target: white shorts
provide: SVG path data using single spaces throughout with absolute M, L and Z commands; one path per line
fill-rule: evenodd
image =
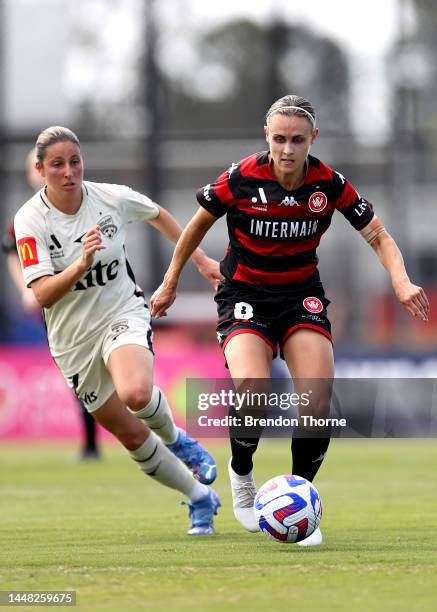
M 133 344 L 143 346 L 153 353 L 151 319 L 149 310 L 145 307 L 121 314 L 108 323 L 99 333 L 91 337 L 88 343 L 82 344 L 73 358 L 73 365 L 71 353 L 67 358 L 57 357 L 55 360 L 68 384 L 74 391 L 83 404 L 90 413 L 101 407 L 109 398 L 115 390 L 110 373 L 106 366 L 110 355 L 117 348 L 124 345 Z

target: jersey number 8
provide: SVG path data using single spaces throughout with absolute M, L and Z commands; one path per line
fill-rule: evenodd
M 235 304 L 234 311 L 234 317 L 237 319 L 250 320 L 253 316 L 253 307 L 249 303 L 243 302 L 239 302 Z

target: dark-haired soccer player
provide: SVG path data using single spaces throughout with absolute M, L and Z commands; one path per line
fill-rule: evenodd
M 334 211 L 338 209 L 373 248 L 390 274 L 395 295 L 412 315 L 427 321 L 429 304 L 423 289 L 411 283 L 405 269 L 401 253 L 368 201 L 361 197 L 346 178 L 308 153 L 318 134 L 315 111 L 307 99 L 294 95 L 287 95 L 275 102 L 267 112 L 264 130 L 269 150 L 253 154 L 231 167 L 196 194 L 200 208 L 186 227 L 178 242 L 171 262 L 162 284 L 152 298 L 152 314 L 156 317 L 162 316 L 174 301 L 179 275 L 186 261 L 218 218 L 227 214 L 229 246 L 220 268 L 225 278 L 216 295 L 219 317 L 217 330 L 233 380 L 269 379 L 272 360 L 279 346 L 293 379 L 333 379 L 334 367 L 330 324 L 327 313 L 328 303 L 318 274 L 316 249 L 324 232 L 328 229 Z M 235 517 L 249 531 L 259 530 L 252 511 L 256 489 L 252 474 L 252 461 L 259 439 L 234 437 L 231 433 L 232 458 L 229 465 Z M 325 456 L 330 437 L 306 437 L 298 430 L 292 440 L 293 473 L 313 480 Z M 317 545 L 323 541 L 318 528 L 302 545 Z M 320 403 L 329 403 L 329 397 L 320 396 Z

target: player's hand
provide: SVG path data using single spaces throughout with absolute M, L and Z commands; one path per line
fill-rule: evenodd
M 213 288 L 216 291 L 219 283 L 224 280 L 224 276 L 221 274 L 219 262 L 205 255 L 200 260 L 196 261 L 196 266 L 200 274 L 206 278 Z
M 86 233 L 82 239 L 82 263 L 85 269 L 87 269 L 93 264 L 96 252 L 104 249 L 105 248 L 102 243 L 101 233 L 101 229 L 99 226 L 95 226 L 86 232 Z
M 428 320 L 430 307 L 428 299 L 423 289 L 420 287 L 413 284 L 408 280 L 403 280 L 393 284 L 393 288 L 398 299 L 414 317 L 419 317 L 426 322 Z
M 153 294 L 150 301 L 151 307 L 151 313 L 153 317 L 157 319 L 161 317 L 166 316 L 168 308 L 172 305 L 176 298 L 176 288 L 172 286 L 167 285 L 164 281 Z

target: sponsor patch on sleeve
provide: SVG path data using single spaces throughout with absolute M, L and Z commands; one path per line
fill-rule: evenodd
M 18 240 L 17 245 L 19 255 L 21 262 L 23 268 L 38 264 L 39 262 L 36 241 L 35 237 L 26 237 Z

